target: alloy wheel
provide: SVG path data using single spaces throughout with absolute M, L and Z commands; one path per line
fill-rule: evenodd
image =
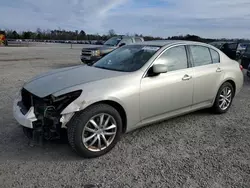
M 89 151 L 96 152 L 106 149 L 112 142 L 114 139 L 116 135 L 117 129 L 117 124 L 113 116 L 110 115 L 105 113 L 101 113 L 92 117 L 86 124 L 84 127 L 82 134 L 82 141 L 84 145 Z
M 232 99 L 232 92 L 231 88 L 227 87 L 223 88 L 223 89 L 220 94 L 219 101 L 219 107 L 222 109 L 220 110 L 225 110 L 230 106 Z

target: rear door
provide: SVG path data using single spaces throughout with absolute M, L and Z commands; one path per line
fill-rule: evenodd
M 194 71 L 194 86 L 193 105 L 194 107 L 205 106 L 211 103 L 217 93 L 218 87 L 219 89 L 220 80 L 222 79 L 223 75 L 223 71 L 220 65 L 220 58 L 219 54 L 216 50 L 209 48 L 205 46 L 197 45 L 190 45 L 189 50 L 193 67 Z

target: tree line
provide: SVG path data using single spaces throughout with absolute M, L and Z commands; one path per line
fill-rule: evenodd
M 54 30 L 42 30 L 39 28 L 35 31 L 26 31 L 18 32 L 14 30 L 0 30 L 0 34 L 1 33 L 5 34 L 7 39 L 9 40 L 14 39 L 29 39 L 37 41 L 52 40 L 90 40 L 105 41 L 109 39 L 110 37 L 115 36 L 117 35 L 115 31 L 113 29 L 109 30 L 107 34 L 101 35 L 97 33 L 98 34 L 88 34 L 83 30 L 78 31 L 78 30 L 73 31 L 67 30 L 56 29 Z M 152 40 L 160 40 L 164 39 L 177 40 L 186 40 L 204 42 L 210 42 L 220 40 L 226 41 L 230 40 L 245 41 L 249 42 L 249 40 L 243 39 L 225 39 L 227 38 L 220 39 L 216 39 L 204 38 L 194 35 L 186 34 L 188 35 L 173 36 L 165 38 L 161 37 L 148 36 L 144 36 L 141 34 L 133 34 L 133 36 L 138 36 L 143 37 L 145 41 Z M 132 35 L 130 34 L 125 34 L 128 35 Z

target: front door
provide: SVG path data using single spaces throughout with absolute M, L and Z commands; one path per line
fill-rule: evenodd
M 187 57 L 186 49 L 183 45 L 181 46 L 176 46 L 168 49 L 164 52 L 155 60 L 154 64 L 158 64 L 165 63 L 168 67 L 168 72 L 155 76 L 149 76 L 143 77 L 141 81 L 140 98 L 140 112 L 142 121 L 162 115 L 175 111 L 185 108 L 191 108 L 192 103 L 193 91 L 193 69 L 189 67 Z

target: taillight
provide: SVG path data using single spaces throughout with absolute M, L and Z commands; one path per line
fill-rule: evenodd
M 243 66 L 241 65 L 239 65 L 239 66 L 242 72 L 243 69 Z

